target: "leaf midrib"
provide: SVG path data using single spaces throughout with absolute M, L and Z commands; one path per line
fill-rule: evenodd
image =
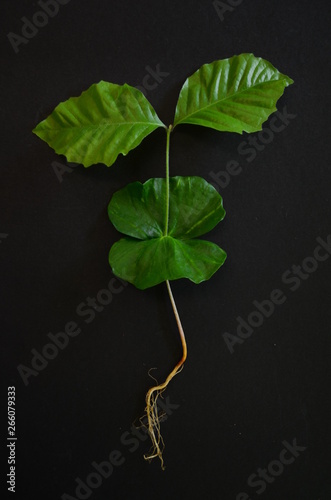
M 222 205 L 218 205 L 214 210 L 212 210 L 206 214 L 203 218 L 200 219 L 192 226 L 185 232 L 180 235 L 183 236 L 184 236 L 188 234 L 194 230 L 194 229 L 200 225 L 207 219 L 217 212 L 220 208 L 223 208 Z M 180 239 L 184 239 L 182 240 L 189 239 L 195 239 L 191 237 L 187 237 L 189 238 L 177 238 Z
M 64 129 L 85 129 L 83 130 L 94 128 L 106 128 L 110 126 L 125 126 L 140 125 L 160 127 L 165 127 L 163 124 L 155 122 L 138 122 L 136 121 L 116 122 L 112 122 L 101 125 L 96 124 L 86 125 L 82 126 L 82 125 L 67 126 L 57 127 L 48 127 L 42 128 L 42 130 L 58 131 L 59 130 L 60 131 Z

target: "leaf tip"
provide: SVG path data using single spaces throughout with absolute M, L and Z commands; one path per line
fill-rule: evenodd
M 40 126 L 42 122 L 38 123 L 32 130 L 32 133 L 38 136 L 39 138 L 40 136 L 40 128 L 41 128 Z
M 294 84 L 294 80 L 291 78 L 287 76 L 286 77 L 286 86 L 288 86 Z

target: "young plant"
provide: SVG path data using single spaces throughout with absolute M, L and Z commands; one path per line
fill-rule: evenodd
M 126 84 L 118 85 L 102 81 L 93 85 L 79 96 L 71 98 L 57 106 L 48 118 L 38 124 L 33 132 L 50 145 L 57 153 L 65 155 L 68 161 L 83 164 L 86 168 L 99 162 L 111 167 L 120 153 L 124 155 L 140 144 L 143 139 L 158 128 L 164 128 L 166 136 L 165 178 L 151 178 L 144 183 L 136 182 L 131 183 L 113 195 L 108 206 L 109 218 L 117 230 L 126 235 L 110 248 L 109 262 L 114 274 L 143 290 L 165 281 L 177 323 L 183 350 L 182 357 L 163 383 L 151 387 L 146 396 L 146 411 L 148 431 L 152 442 L 152 450 L 144 459 L 159 458 L 164 469 L 162 453 L 164 445 L 160 432 L 160 418 L 158 414 L 157 400 L 172 379 L 182 368 L 187 356 L 185 336 L 171 290 L 170 281 L 185 277 L 197 284 L 210 278 L 222 265 L 226 258 L 226 253 L 216 244 L 199 238 L 217 225 L 225 216 L 222 199 L 213 186 L 200 177 L 170 177 L 169 170 L 170 137 L 177 127 L 187 124 L 199 125 L 226 132 L 247 133 L 256 132 L 262 129 L 262 125 L 276 109 L 276 103 L 292 80 L 277 70 L 268 62 L 251 54 L 243 54 L 219 61 L 204 65 L 186 80 L 180 92 L 173 124 L 167 126 L 160 120 L 152 106 L 139 90 Z

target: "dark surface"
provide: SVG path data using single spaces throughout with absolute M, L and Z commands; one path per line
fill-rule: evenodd
M 295 283 L 292 270 L 282 279 L 284 273 L 313 255 L 319 237 L 325 240 L 330 233 L 330 130 L 329 1 L 278 0 L 239 2 L 220 19 L 211 1 L 71 1 L 15 53 L 6 35 L 10 32 L 21 34 L 23 15 L 30 19 L 40 8 L 36 1 L 1 2 L 2 36 L 2 120 L 0 226 L 0 250 L 3 408 L 2 417 L 6 414 L 6 387 L 16 385 L 17 419 L 17 493 L 7 498 L 40 499 L 83 498 L 75 495 L 76 477 L 84 481 L 93 470 L 92 462 L 106 461 L 113 450 L 120 450 L 125 461 L 85 499 L 205 499 L 330 500 L 330 299 L 331 257 L 319 263 L 317 269 Z M 147 370 L 157 367 L 153 374 L 161 381 L 181 356 L 178 335 L 164 284 L 143 292 L 128 284 L 103 310 L 81 317 L 76 307 L 106 287 L 112 276 L 107 260 L 108 249 L 119 237 L 107 218 L 106 207 L 112 194 L 128 182 L 164 175 L 165 133 L 158 130 L 109 170 L 101 164 L 88 169 L 78 166 L 59 180 L 51 163 L 67 163 L 30 131 L 60 102 L 78 94 L 101 79 L 121 84 L 141 85 L 149 67 L 169 73 L 147 96 L 164 122 L 171 123 L 179 89 L 187 77 L 204 63 L 249 51 L 266 59 L 294 79 L 277 106 L 293 115 L 282 132 L 264 136 L 268 141 L 252 161 L 237 150 L 248 135 L 224 134 L 196 127 L 180 127 L 171 140 L 171 175 L 200 175 L 211 182 L 211 174 L 224 170 L 228 161 L 237 160 L 243 170 L 221 191 L 228 216 L 208 236 L 228 252 L 227 264 L 209 281 L 198 286 L 182 279 L 172 285 L 187 337 L 189 354 L 184 371 L 175 378 L 165 395 L 173 405 L 179 405 L 163 425 L 166 472 L 161 471 L 157 460 L 150 465 L 141 457 L 149 448 L 149 442 L 126 441 L 133 422 L 143 414 L 145 392 L 152 383 Z M 253 301 L 267 300 L 274 289 L 280 289 L 287 298 L 242 344 L 236 344 L 231 355 L 222 334 L 236 332 L 238 315 L 245 319 L 256 309 Z M 26 387 L 17 369 L 20 364 L 31 368 L 32 348 L 40 352 L 49 341 L 47 333 L 57 334 L 72 320 L 82 331 L 43 369 L 30 376 Z M 294 439 L 301 448 L 295 460 L 280 471 L 278 460 L 285 443 L 293 444 Z M 262 494 L 263 481 L 253 487 L 246 484 L 251 475 L 268 466 L 276 473 Z M 4 461 L 7 431 L 5 422 L 2 429 Z

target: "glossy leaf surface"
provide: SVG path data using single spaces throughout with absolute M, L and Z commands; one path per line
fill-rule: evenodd
M 69 162 L 81 163 L 86 167 L 99 163 L 103 163 L 110 167 L 114 162 L 119 154 L 125 155 L 131 150 L 140 144 L 145 137 L 159 127 L 164 127 L 150 103 L 139 90 L 126 84 L 121 86 L 103 81 L 93 85 L 78 97 L 73 97 L 59 104 L 47 119 L 39 123 L 33 132 L 50 145 L 57 153 L 65 155 Z
M 225 215 L 221 197 L 213 187 L 200 177 L 171 177 L 169 181 L 170 202 L 169 207 L 168 232 L 165 232 L 166 202 L 166 179 L 151 179 L 143 184 L 135 181 L 113 195 L 108 208 L 109 218 L 119 231 L 129 236 L 114 244 L 110 250 L 109 261 L 114 274 L 132 283 L 138 288 L 144 289 L 155 285 L 163 281 L 187 278 L 196 283 L 209 279 L 224 262 L 227 254 L 214 243 L 193 239 L 211 230 Z
M 114 244 L 110 251 L 109 260 L 114 274 L 134 284 L 137 288 L 144 289 L 151 287 L 166 280 L 175 280 L 181 278 L 187 278 L 196 283 L 208 280 L 226 260 L 226 254 L 217 244 L 202 240 L 181 240 L 168 236 L 144 240 L 139 240 L 124 238 Z
M 245 132 L 255 132 L 261 130 L 263 122 L 276 110 L 277 101 L 283 93 L 285 88 L 293 82 L 289 77 L 281 73 L 267 61 L 250 54 L 243 54 L 219 61 L 204 65 L 187 79 L 180 93 L 175 114 L 174 126 L 181 124 L 195 124 L 215 129 L 219 131 L 224 131 L 240 133 Z

